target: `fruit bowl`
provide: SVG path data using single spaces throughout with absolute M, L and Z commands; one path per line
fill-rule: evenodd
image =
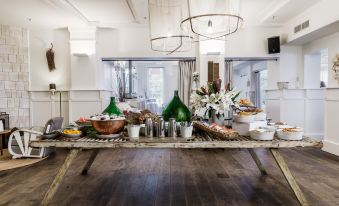
M 76 128 L 66 128 L 66 129 L 62 131 L 62 134 L 63 138 L 70 139 L 68 140 L 75 139 L 73 140 L 80 138 L 81 134 L 82 134 L 81 131 Z
M 105 135 L 113 134 L 117 134 L 123 131 L 125 124 L 125 120 L 120 119 L 116 120 L 114 119 L 111 119 L 107 120 L 91 120 L 91 123 L 95 130 L 99 133 Z

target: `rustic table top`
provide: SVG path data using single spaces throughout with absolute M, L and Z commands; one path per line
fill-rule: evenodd
M 159 138 L 150 138 L 140 137 L 139 140 L 132 141 L 122 136 L 114 139 L 102 139 L 85 137 L 72 141 L 67 141 L 58 139 L 54 140 L 35 140 L 30 142 L 30 147 L 47 147 L 70 148 L 82 148 L 86 149 L 103 148 L 281 148 L 304 147 L 322 147 L 322 142 L 305 136 L 301 141 L 288 141 L 279 139 L 275 139 L 271 141 L 260 141 L 254 140 L 249 137 L 241 136 L 232 140 L 217 140 L 209 138 L 199 137 L 195 136 L 193 139 L 187 140 L 179 137 L 175 138 L 171 137 Z
M 0 131 L 0 135 L 8 134 L 12 131 L 10 130 L 2 130 L 4 131 Z

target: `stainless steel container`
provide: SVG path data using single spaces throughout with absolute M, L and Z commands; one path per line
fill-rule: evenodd
M 159 117 L 158 123 L 159 137 L 165 137 L 165 122 L 163 118 L 161 117 Z
M 151 118 L 147 118 L 145 122 L 145 137 L 153 137 L 153 123 Z
M 177 135 L 177 131 L 176 122 L 175 118 L 171 118 L 169 119 L 168 132 L 168 137 L 176 137 Z
M 153 137 L 159 137 L 160 135 L 160 131 L 158 127 L 159 123 L 158 122 L 154 122 L 153 125 Z

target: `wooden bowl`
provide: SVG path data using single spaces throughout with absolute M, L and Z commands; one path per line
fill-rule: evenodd
M 104 135 L 115 134 L 122 132 L 124 129 L 125 124 L 125 120 L 91 120 L 91 123 L 95 130 L 100 133 Z

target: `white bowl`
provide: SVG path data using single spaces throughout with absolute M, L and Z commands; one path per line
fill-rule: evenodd
M 250 133 L 251 138 L 255 140 L 273 140 L 275 132 L 275 130 L 261 129 L 254 129 L 256 130 L 251 130 Z
M 292 128 L 293 128 L 295 127 L 287 124 L 282 124 L 270 123 L 269 125 L 276 128 L 277 129 Z
M 254 118 L 256 121 L 265 121 L 267 116 L 267 114 L 263 112 L 259 112 L 261 113 L 257 113 Z
M 303 137 L 303 130 L 301 128 L 297 128 L 298 131 L 292 132 L 285 132 L 281 129 L 279 129 L 277 130 L 277 134 L 278 138 L 285 140 L 301 140 Z
M 250 123 L 254 122 L 255 118 L 255 115 L 236 115 L 235 117 L 234 115 L 234 120 L 239 123 Z

